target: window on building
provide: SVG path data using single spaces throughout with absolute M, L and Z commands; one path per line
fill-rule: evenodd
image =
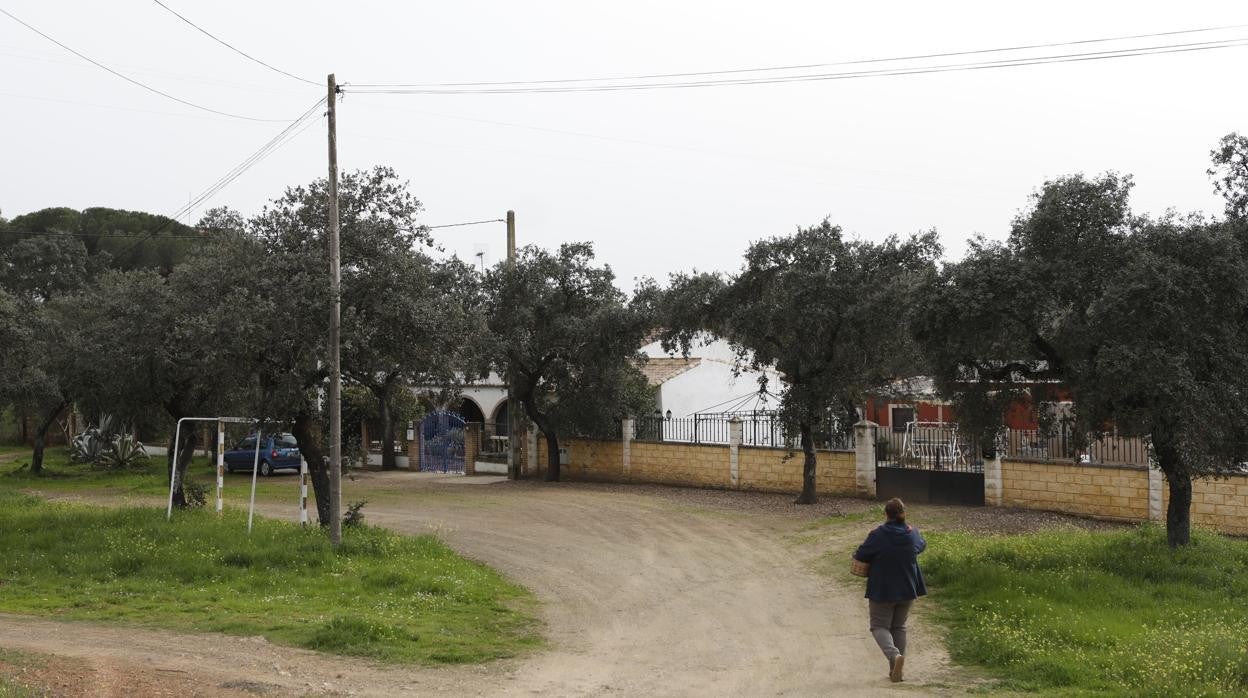
M 891 407 L 890 412 L 890 420 L 891 428 L 894 433 L 902 433 L 906 431 L 907 425 L 915 420 L 915 409 L 912 407 Z

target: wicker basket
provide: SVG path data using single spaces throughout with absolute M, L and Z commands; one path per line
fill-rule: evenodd
M 850 571 L 854 576 L 865 577 L 869 576 L 870 564 L 859 560 L 855 558 L 851 558 L 851 562 Z

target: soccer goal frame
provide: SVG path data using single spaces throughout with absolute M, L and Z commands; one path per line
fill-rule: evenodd
M 185 417 L 178 420 L 175 429 L 174 449 L 171 458 L 170 481 L 167 508 L 167 520 L 171 520 L 172 516 L 175 488 L 179 481 L 176 465 L 180 446 L 180 432 L 183 422 L 215 422 L 217 426 L 216 475 L 216 488 L 215 510 L 219 516 L 223 511 L 225 424 L 254 424 L 256 428 L 256 445 L 254 454 L 248 514 L 248 533 L 252 531 L 254 517 L 256 489 L 260 458 L 260 447 L 264 433 L 258 420 L 241 417 L 220 417 Z M 306 526 L 309 519 L 307 510 L 308 464 L 300 452 L 300 476 L 299 521 L 301 525 Z

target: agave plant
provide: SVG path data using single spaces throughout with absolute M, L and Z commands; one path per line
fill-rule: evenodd
M 101 416 L 98 425 L 88 427 L 74 438 L 71 445 L 71 460 L 80 463 L 88 463 L 96 467 L 106 469 L 130 469 L 146 463 L 148 456 L 144 447 L 132 434 L 132 429 L 120 423 L 113 415 L 106 414 Z
M 149 459 L 143 444 L 136 439 L 132 434 L 124 432 L 116 435 L 107 449 L 102 452 L 96 464 L 105 469 L 130 469 L 145 465 Z
M 114 419 L 112 415 L 105 414 L 101 416 L 98 425 L 90 425 L 75 437 L 71 444 L 71 461 L 79 463 L 89 463 L 94 464 L 98 462 L 102 454 L 111 442 L 114 435 Z

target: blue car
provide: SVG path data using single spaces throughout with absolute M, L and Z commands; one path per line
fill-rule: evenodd
M 289 433 L 270 436 L 266 435 L 262 441 L 259 456 L 259 474 L 268 477 L 278 470 L 288 469 L 299 470 L 301 458 L 297 440 Z M 227 471 L 232 473 L 237 471 L 248 472 L 252 471 L 256 455 L 256 437 L 254 433 L 224 452 L 224 464 Z

